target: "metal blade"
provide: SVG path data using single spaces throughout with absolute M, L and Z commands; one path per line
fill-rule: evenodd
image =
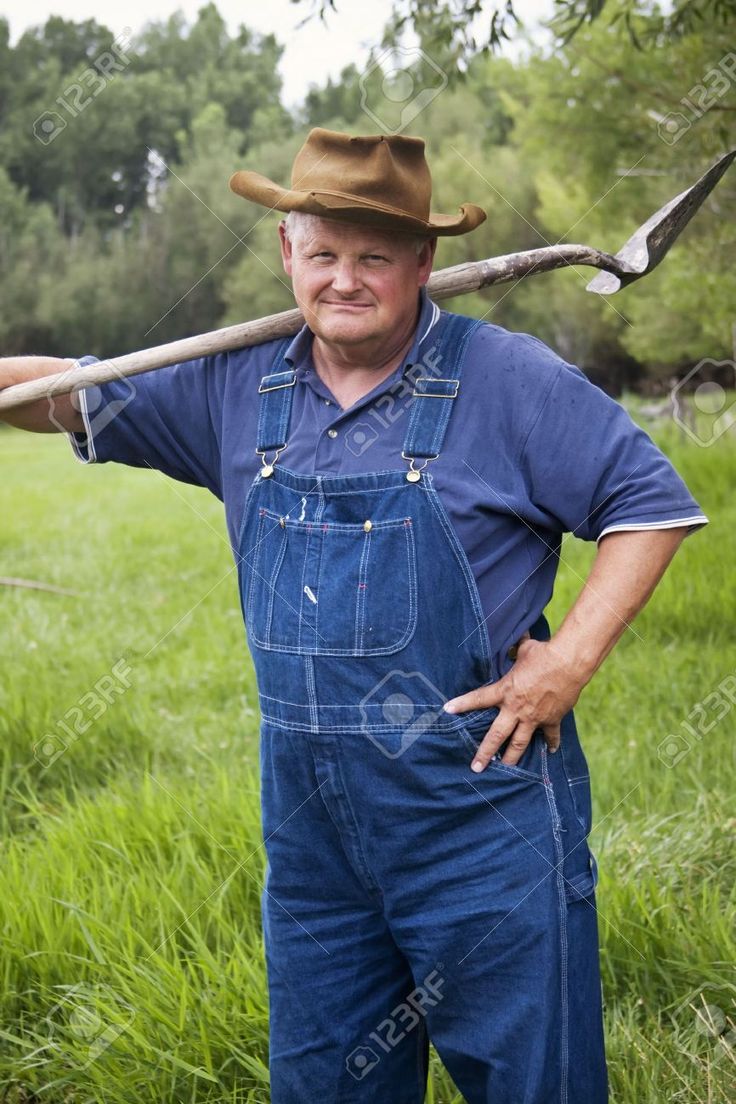
M 641 225 L 616 255 L 616 259 L 628 268 L 633 270 L 633 274 L 619 275 L 603 270 L 588 283 L 586 290 L 600 294 L 612 294 L 652 271 L 661 261 L 690 220 L 695 214 L 736 157 L 736 149 L 722 157 L 692 186 L 671 200 Z

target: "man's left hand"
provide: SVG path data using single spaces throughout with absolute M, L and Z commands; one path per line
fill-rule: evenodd
M 500 711 L 481 743 L 471 765 L 474 772 L 482 771 L 504 742 L 511 739 L 501 762 L 511 765 L 517 764 L 537 728 L 542 728 L 550 752 L 555 752 L 560 745 L 560 720 L 576 703 L 584 684 L 572 665 L 552 641 L 543 642 L 527 638 L 519 644 L 515 665 L 506 675 L 493 684 L 483 686 L 446 702 L 443 708 L 452 714 L 498 706 Z
M 581 592 L 551 640 L 542 642 L 526 638 L 519 643 L 516 662 L 510 671 L 499 680 L 446 702 L 444 708 L 451 713 L 498 706 L 500 711 L 481 744 L 471 766 L 481 772 L 505 741 L 511 738 L 502 762 L 511 765 L 517 764 L 537 728 L 541 728 L 550 750 L 556 750 L 560 741 L 560 724 L 613 646 L 648 599 L 687 532 L 687 525 L 659 530 L 610 532 L 599 541 L 595 561 Z

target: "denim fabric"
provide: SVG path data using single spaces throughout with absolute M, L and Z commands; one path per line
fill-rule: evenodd
M 501 752 L 480 776 L 469 771 L 472 753 L 498 711 L 493 708 L 452 716 L 440 709 L 446 699 L 498 678 L 503 672 L 491 646 L 473 573 L 433 483 L 430 462 L 413 483 L 398 456 L 396 470 L 348 476 L 300 475 L 275 462 L 271 475 L 258 474 L 248 493 L 239 543 L 241 599 L 260 696 L 262 806 L 267 869 L 262 908 L 270 1003 L 271 1104 L 419 1104 L 424 1098 L 430 1037 L 468 1104 L 604 1104 L 607 1099 L 595 900 L 596 864 L 587 844 L 592 814 L 588 770 L 571 713 L 564 718 L 561 752 L 550 756 L 539 729 L 516 767 L 501 763 Z M 436 418 L 433 438 L 439 452 L 453 387 L 444 396 L 420 398 L 422 420 Z M 456 331 L 455 356 L 446 377 L 459 378 L 464 342 Z M 541 617 L 532 634 L 545 639 L 549 629 Z M 273 419 L 284 413 L 269 391 Z M 413 424 L 414 443 L 427 428 Z

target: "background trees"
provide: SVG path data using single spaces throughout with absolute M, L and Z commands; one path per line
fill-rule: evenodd
M 180 15 L 150 24 L 132 41 L 114 43 L 112 31 L 92 20 L 77 24 L 54 16 L 10 45 L 7 24 L 0 20 L 0 343 L 3 353 L 114 354 L 290 306 L 289 286 L 278 261 L 275 218 L 228 192 L 231 171 L 246 165 L 284 182 L 308 127 L 320 125 L 361 133 L 377 132 L 384 75 L 379 68 L 368 77 L 349 64 L 337 80 L 313 85 L 301 109 L 290 113 L 281 104 L 277 41 L 242 28 L 231 35 L 214 4 L 206 5 L 191 25 Z M 421 17 L 405 4 L 405 25 L 413 20 L 424 53 L 441 74 L 441 90 L 406 129 L 427 139 L 438 211 L 471 199 L 488 209 L 488 221 L 468 239 L 441 242 L 438 265 L 560 241 L 587 241 L 615 252 L 651 211 L 694 181 L 714 157 L 735 145 L 736 53 L 728 48 L 728 5 L 677 5 L 665 20 L 654 4 L 631 1 L 611 14 L 612 5 L 561 3 L 556 46 L 532 46 L 514 62 L 478 48 L 481 40 L 458 44 L 448 20 L 463 4 L 425 4 Z M 725 358 L 731 351 L 736 293 L 736 182 L 727 176 L 659 271 L 609 301 L 583 291 L 591 270 L 557 272 L 461 298 L 453 306 L 508 327 L 535 333 L 610 389 L 655 383 L 702 357 Z M 424 80 L 422 51 L 415 51 L 414 82 Z M 389 42 L 405 30 L 400 17 L 386 30 Z M 507 13 L 507 33 L 522 34 Z M 477 4 L 483 17 L 497 9 Z

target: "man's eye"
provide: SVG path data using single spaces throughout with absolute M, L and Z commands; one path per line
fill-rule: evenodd
M 385 262 L 389 259 L 382 255 L 373 254 L 367 256 L 366 260 L 373 261 Z

